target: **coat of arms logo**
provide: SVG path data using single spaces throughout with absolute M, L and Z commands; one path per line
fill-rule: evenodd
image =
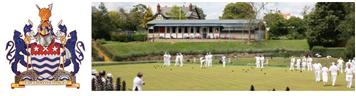
M 33 25 L 32 21 L 28 20 L 28 24 L 25 24 L 22 34 L 20 31 L 15 30 L 13 36 L 13 40 L 7 42 L 6 47 L 7 55 L 6 53 L 6 58 L 11 66 L 12 71 L 15 75 L 15 82 L 11 84 L 11 88 L 22 88 L 26 85 L 65 85 L 68 87 L 78 88 L 81 86 L 76 81 L 76 75 L 79 70 L 81 62 L 84 58 L 83 51 L 85 51 L 84 43 L 81 41 L 77 41 L 77 34 L 76 30 L 67 33 L 67 29 L 66 25 L 62 24 L 62 20 L 60 20 L 57 26 L 57 31 L 55 32 L 50 20 L 53 4 L 49 4 L 47 8 L 40 8 L 37 4 L 36 6 L 39 11 L 40 23 L 37 27 L 37 32 L 33 31 Z M 18 65 L 26 67 L 26 70 L 18 70 Z M 67 67 L 71 65 L 73 66 L 72 71 L 68 71 Z

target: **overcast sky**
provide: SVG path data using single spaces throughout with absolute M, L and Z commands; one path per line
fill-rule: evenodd
M 280 3 L 274 2 L 270 3 L 269 2 L 263 11 L 258 17 L 259 18 L 263 17 L 263 13 L 267 13 L 270 10 L 279 10 L 284 13 L 289 13 L 293 16 L 302 17 L 302 13 L 304 9 L 306 6 L 310 9 L 314 8 L 315 2 L 282 2 Z M 230 2 L 193 2 L 192 4 L 197 6 L 203 9 L 205 14 L 207 15 L 206 19 L 217 19 L 222 15 L 225 5 L 229 3 Z M 106 2 L 104 3 L 108 10 L 118 10 L 119 8 L 123 8 L 127 11 L 131 9 L 134 5 L 141 4 L 147 5 L 151 7 L 153 13 L 156 13 L 156 7 L 158 3 L 159 2 Z M 167 6 L 171 6 L 175 5 L 180 6 L 187 6 L 191 3 L 187 2 L 160 2 L 161 7 Z M 95 2 L 91 4 L 93 5 L 91 6 L 98 6 L 100 2 Z

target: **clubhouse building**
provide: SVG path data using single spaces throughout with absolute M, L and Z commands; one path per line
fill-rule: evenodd
M 165 15 L 164 11 L 162 9 L 170 9 L 166 7 L 165 8 L 161 8 L 159 4 L 157 6 L 157 12 L 154 17 L 151 21 L 147 23 L 148 29 L 147 28 L 148 34 L 148 38 L 153 39 L 230 39 L 239 40 L 248 39 L 249 37 L 253 40 L 263 40 L 265 36 L 265 27 L 263 21 L 259 20 L 234 19 L 228 20 L 217 20 L 219 19 L 213 20 L 214 19 L 206 20 L 201 18 L 198 12 L 195 7 L 191 3 L 188 8 L 182 7 L 188 13 L 186 17 L 189 19 L 180 20 L 176 20 L 170 19 L 170 17 Z

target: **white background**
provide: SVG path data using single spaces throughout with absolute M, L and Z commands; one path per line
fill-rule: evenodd
M 90 2 L 86 1 L 85 2 L 81 1 L 70 0 L 70 2 L 65 0 L 59 0 L 55 1 L 47 0 L 39 0 L 35 1 L 31 0 L 24 0 L 20 1 L 10 0 L 6 2 L 2 1 L 0 10 L 1 14 L 0 40 L 0 65 L 0 96 L 20 96 L 42 96 L 46 95 L 55 96 L 76 96 L 80 95 L 85 96 L 89 96 L 91 88 L 90 82 L 91 60 L 91 9 Z M 12 40 L 13 33 L 15 29 L 23 33 L 23 28 L 25 24 L 28 24 L 28 19 L 30 19 L 34 24 L 33 30 L 36 31 L 37 27 L 40 22 L 40 18 L 38 15 L 38 10 L 35 5 L 37 4 L 41 7 L 49 7 L 47 6 L 53 2 L 52 14 L 51 18 L 52 24 L 55 32 L 58 30 L 57 25 L 60 20 L 63 20 L 62 24 L 65 24 L 67 27 L 69 32 L 73 30 L 77 30 L 78 41 L 83 41 L 85 44 L 86 50 L 84 53 L 85 58 L 80 67 L 80 69 L 77 75 L 77 82 L 80 83 L 80 89 L 72 88 L 67 88 L 64 86 L 26 86 L 25 88 L 11 89 L 10 84 L 14 82 L 14 73 L 12 73 L 10 64 L 8 62 L 5 57 L 5 46 L 8 40 Z M 23 71 L 26 69 L 19 64 L 19 70 Z M 70 66 L 65 68 L 73 71 L 73 66 Z
M 91 92 L 90 82 L 91 78 L 91 6 L 91 2 L 99 2 L 103 1 L 108 2 L 149 2 L 149 1 L 156 2 L 236 2 L 236 0 L 206 0 L 202 1 L 196 0 L 178 0 L 180 1 L 172 0 L 128 0 L 55 0 L 57 1 L 49 0 L 9 0 L 5 1 L 3 0 L 0 4 L 0 96 L 72 96 L 144 96 L 142 95 L 151 96 L 203 96 L 254 96 L 258 95 L 265 96 L 298 96 L 302 95 L 323 96 L 353 96 L 356 91 L 293 91 L 289 92 L 283 91 L 278 91 L 274 92 L 268 91 L 259 91 L 255 92 L 245 91 L 187 91 L 183 92 L 179 91 L 155 91 L 133 92 L 125 91 L 127 92 Z M 5 57 L 5 45 L 7 41 L 12 40 L 13 32 L 15 29 L 22 32 L 24 24 L 27 24 L 27 20 L 29 19 L 35 24 L 33 30 L 36 30 L 36 28 L 39 23 L 40 19 L 38 15 L 38 10 L 35 5 L 37 4 L 41 7 L 47 7 L 47 5 L 53 3 L 52 16 L 50 19 L 56 31 L 56 28 L 58 21 L 63 20 L 63 24 L 66 24 L 68 31 L 77 30 L 78 34 L 78 40 L 84 41 L 86 49 L 84 54 L 85 58 L 81 65 L 81 69 L 77 75 L 77 82 L 81 84 L 81 89 L 70 88 L 66 88 L 63 86 L 26 86 L 26 88 L 14 89 L 10 89 L 10 84 L 14 82 L 14 75 L 11 70 L 11 67 Z M 311 2 L 308 0 L 294 0 L 288 1 L 284 0 L 280 1 L 273 0 L 259 0 L 261 1 L 288 2 Z M 249 2 L 250 0 L 237 0 L 240 2 Z M 313 0 L 313 3 L 319 0 Z M 72 69 L 71 66 L 66 69 Z M 23 67 L 18 70 L 24 70 Z M 325 1 L 333 1 L 331 0 L 322 0 Z M 254 1 L 260 1 L 258 0 L 251 0 Z M 353 2 L 353 0 L 347 0 Z

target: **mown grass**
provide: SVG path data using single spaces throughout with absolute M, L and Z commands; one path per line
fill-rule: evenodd
M 92 67 L 98 70 L 105 70 L 113 74 L 114 78 L 121 77 L 121 80 L 126 80 L 128 90 L 132 89 L 132 81 L 135 76 L 138 72 L 144 72 L 144 80 L 146 83 L 144 86 L 144 90 L 212 90 L 229 90 L 248 91 L 251 85 L 254 85 L 255 89 L 261 91 L 269 91 L 274 88 L 278 91 L 284 91 L 287 86 L 293 91 L 310 91 L 321 90 L 325 91 L 329 90 L 344 90 L 351 91 L 355 88 L 350 89 L 345 87 L 345 74 L 339 74 L 336 85 L 335 87 L 330 86 L 331 82 L 329 82 L 327 86 L 323 86 L 320 82 L 318 83 L 314 81 L 314 75 L 312 71 L 298 72 L 300 71 L 290 71 L 286 68 L 282 67 L 267 67 L 263 70 L 259 69 L 256 69 L 252 66 L 228 66 L 224 68 L 221 66 L 214 65 L 212 68 L 203 69 L 199 68 L 199 64 L 187 64 L 182 67 L 164 67 L 159 63 L 154 64 L 130 64 L 122 65 L 102 66 L 98 66 Z
M 260 42 L 255 42 L 248 44 L 243 41 L 232 41 L 210 42 L 132 42 L 126 43 L 122 42 L 106 41 L 105 44 L 101 45 L 110 55 L 114 57 L 118 57 L 122 58 L 139 56 L 154 55 L 158 55 L 162 54 L 166 51 L 172 53 L 181 52 L 187 54 L 200 54 L 208 52 L 217 53 L 230 53 L 234 52 L 243 53 L 245 52 L 250 53 L 276 52 L 283 50 L 292 51 L 305 51 L 309 50 L 309 46 L 306 40 L 269 40 Z

